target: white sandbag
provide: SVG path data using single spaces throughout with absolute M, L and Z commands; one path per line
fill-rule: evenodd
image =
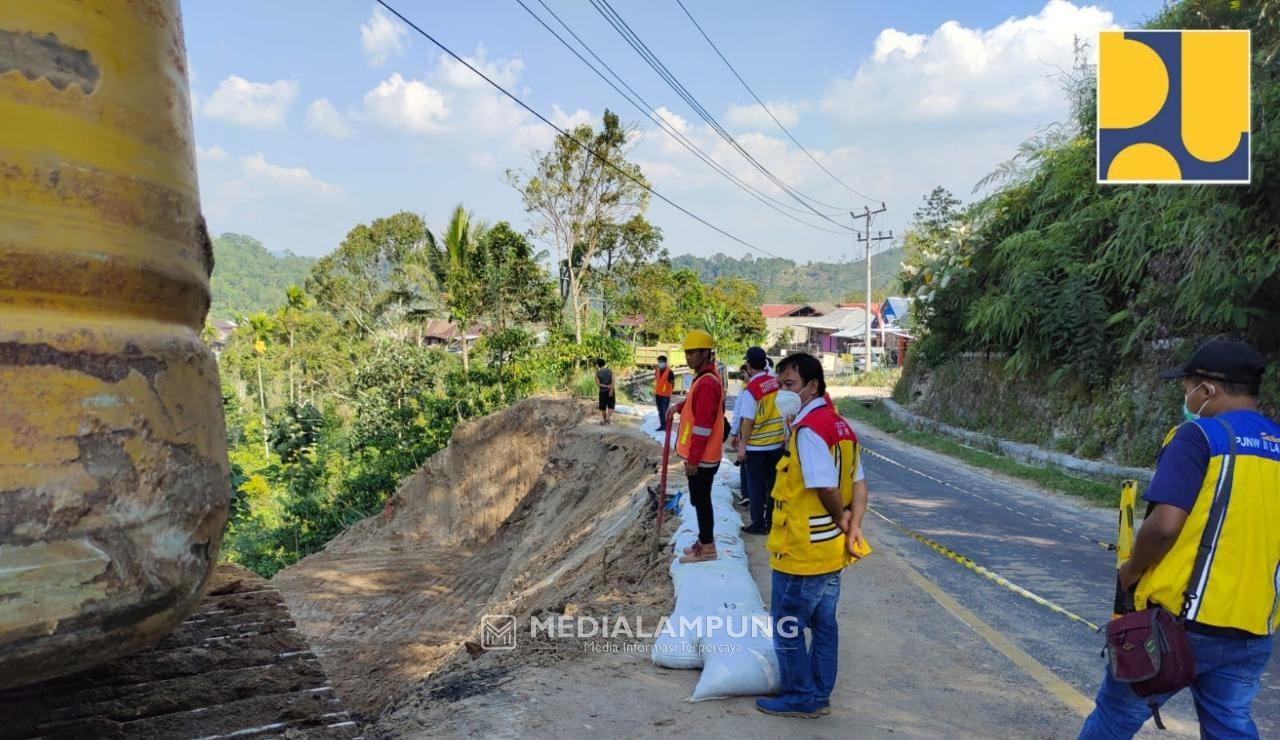
M 683 628 L 682 617 L 688 618 L 690 613 L 682 611 L 679 603 L 666 624 L 656 637 L 651 650 L 651 661 L 662 667 L 673 669 L 696 669 L 703 667 L 703 656 L 698 647 L 698 636 L 695 630 Z
M 769 615 L 761 611 L 754 614 L 731 616 L 725 621 L 733 623 L 714 631 L 699 640 L 698 648 L 702 655 L 702 673 L 689 701 L 699 701 L 735 696 L 776 694 L 780 685 L 779 667 L 772 642 Z

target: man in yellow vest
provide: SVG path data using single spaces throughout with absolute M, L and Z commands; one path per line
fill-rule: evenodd
M 736 451 L 738 463 L 744 467 L 744 493 L 749 500 L 751 524 L 742 531 L 749 534 L 767 535 L 771 524 L 772 502 L 771 493 L 776 477 L 776 468 L 783 454 L 786 437 L 783 419 L 775 403 L 776 394 L 780 387 L 778 379 L 767 372 L 768 362 L 767 353 L 760 347 L 750 347 L 746 353 L 747 379 L 735 402 L 734 421 L 731 427 L 731 448 Z
M 782 389 L 799 394 L 802 407 L 792 422 L 787 450 L 777 468 L 772 524 L 767 543 L 773 573 L 770 600 L 774 645 L 780 669 L 780 695 L 756 700 L 758 710 L 773 715 L 815 718 L 830 712 L 830 698 L 836 679 L 838 651 L 837 606 L 840 594 L 842 569 L 867 550 L 860 528 L 867 504 L 867 489 L 861 468 L 856 434 L 827 402 L 822 363 L 810 354 L 798 353 L 779 361 L 777 368 Z M 807 647 L 803 629 L 811 630 L 811 641 Z
M 1164 373 L 1165 378 L 1182 380 L 1185 422 L 1170 433 L 1160 454 L 1153 479 L 1144 497 L 1150 505 L 1130 558 L 1119 570 L 1121 588 L 1134 591 L 1134 605 L 1139 609 L 1158 606 L 1183 617 L 1194 657 L 1195 679 L 1191 687 L 1202 737 L 1259 737 L 1250 709 L 1272 649 L 1272 637 L 1280 623 L 1280 425 L 1259 412 L 1258 399 L 1266 362 L 1250 344 L 1217 340 L 1201 344 L 1184 367 Z M 1097 695 L 1095 708 L 1082 727 L 1081 738 L 1131 738 L 1152 715 L 1146 699 L 1139 698 L 1128 684 L 1117 681 L 1108 669 Z M 1155 696 L 1157 707 L 1169 696 Z
M 688 480 L 690 500 L 696 511 L 699 531 L 698 541 L 683 554 L 680 561 L 685 563 L 715 560 L 717 556 L 714 534 L 714 518 L 711 495 L 712 484 L 722 458 L 724 439 L 724 393 L 722 380 L 716 369 L 713 339 L 707 331 L 693 330 L 686 335 L 683 345 L 687 366 L 696 373 L 685 400 L 668 411 L 668 425 L 674 413 L 680 415 L 676 451 L 684 463 L 684 470 Z

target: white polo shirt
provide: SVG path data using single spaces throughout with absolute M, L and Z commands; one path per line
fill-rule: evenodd
M 839 477 L 834 458 L 824 440 L 813 429 L 803 428 L 797 432 L 796 446 L 806 488 L 836 488 L 839 483 Z M 809 412 L 826 404 L 824 398 L 817 397 L 804 406 L 791 424 L 798 424 Z M 860 457 L 854 475 L 854 482 L 865 480 Z

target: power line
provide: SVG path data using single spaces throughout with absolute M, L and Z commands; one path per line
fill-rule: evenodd
M 647 46 L 606 0 L 589 0 L 593 6 L 619 34 L 646 62 L 709 126 L 762 174 L 788 195 L 811 212 L 838 227 L 843 227 L 842 223 L 833 220 L 830 216 L 815 209 L 810 201 L 829 208 L 841 207 L 824 203 L 795 189 L 783 181 L 759 162 L 716 120 Z
M 728 238 L 752 250 L 777 259 L 786 259 L 759 247 L 711 223 L 657 191 L 646 183 L 614 164 L 588 144 L 575 138 L 492 79 L 410 20 L 385 0 L 374 0 L 380 5 L 438 48 L 471 71 L 512 101 L 561 135 L 575 142 L 604 165 L 630 180 L 664 202 L 707 227 Z
M 681 0 L 675 0 L 702 36 L 761 108 L 765 111 L 774 122 L 804 154 L 825 173 L 851 193 L 859 197 L 874 203 L 878 200 L 868 196 L 853 188 L 833 173 L 808 151 L 773 113 L 738 72 L 716 45 Z
M 601 79 L 659 128 L 719 174 L 725 177 L 745 192 L 782 215 L 808 227 L 828 233 L 843 235 L 849 233 L 847 226 L 838 231 L 814 224 L 781 210 L 781 208 L 805 212 L 775 199 L 739 178 L 694 143 L 637 92 L 611 67 L 543 0 L 537 0 L 547 12 L 606 70 L 616 79 L 617 84 L 585 58 L 580 52 L 545 21 L 522 0 L 515 0 L 523 9 Z M 626 90 L 620 88 L 620 83 Z
M 573 38 L 631 94 L 625 93 L 606 77 L 531 10 L 522 0 L 515 0 L 531 15 L 596 74 L 658 126 L 710 166 L 742 187 L 756 194 L 757 198 L 766 200 L 778 207 L 801 213 L 806 211 L 778 200 L 761 191 L 735 175 L 695 144 L 632 87 L 606 62 L 543 0 L 537 0 Z M 820 230 L 829 231 L 805 221 L 799 222 Z M 654 116 L 662 120 L 655 120 Z
M 784 182 L 751 155 L 696 98 L 644 42 L 607 0 L 590 0 L 591 4 L 641 57 L 694 111 L 705 122 L 746 160 L 777 187 L 810 211 L 839 227 L 844 225 L 829 218 L 834 214 L 823 214 L 813 208 L 809 201 L 834 209 L 842 207 L 824 203 L 803 193 Z

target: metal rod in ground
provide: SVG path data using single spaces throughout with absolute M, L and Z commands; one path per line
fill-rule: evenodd
M 663 419 L 665 429 L 660 474 L 658 504 L 656 519 L 655 537 L 657 545 L 657 549 L 661 549 L 662 528 L 664 521 L 667 481 L 670 450 L 671 428 L 671 419 Z

